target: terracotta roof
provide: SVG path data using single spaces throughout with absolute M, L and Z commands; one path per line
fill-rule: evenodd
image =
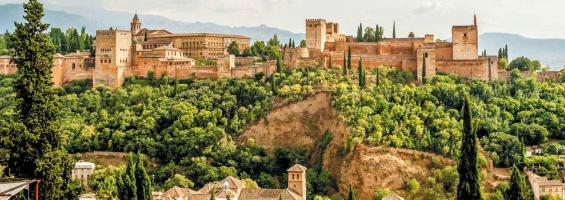
M 290 172 L 303 172 L 307 170 L 307 168 L 301 165 L 297 164 L 295 164 L 295 165 L 288 169 L 287 171 Z
M 240 195 L 238 199 L 243 200 L 279 200 L 280 197 L 285 200 L 296 200 L 301 199 L 300 196 L 299 196 L 292 192 L 287 189 L 256 189 L 244 188 L 246 189 L 242 189 Z
M 189 191 L 189 189 L 185 188 L 181 188 L 176 186 L 172 188 L 163 193 L 163 200 L 175 200 L 180 197 L 184 199 L 187 195 Z

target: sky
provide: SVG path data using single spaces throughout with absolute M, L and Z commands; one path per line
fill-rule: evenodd
M 560 38 L 565 39 L 565 14 L 562 10 L 565 6 L 565 0 L 40 0 L 50 7 L 56 7 L 66 9 L 72 9 L 76 7 L 101 8 L 118 11 L 134 13 L 158 15 L 185 22 L 211 22 L 224 25 L 237 26 L 255 26 L 263 24 L 296 32 L 304 32 L 304 18 L 321 18 L 340 23 L 341 32 L 348 34 L 354 34 L 359 23 L 373 27 L 377 24 L 384 26 L 387 35 L 391 34 L 393 21 L 396 21 L 398 35 L 408 35 L 412 30 L 418 37 L 431 32 L 439 38 L 449 38 L 452 25 L 465 25 L 473 23 L 473 14 L 477 13 L 480 33 L 489 32 L 499 32 L 520 34 L 532 38 Z M 0 0 L 0 4 L 9 3 L 20 3 L 24 0 Z

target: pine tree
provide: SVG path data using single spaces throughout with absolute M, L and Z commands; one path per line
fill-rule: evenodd
M 58 124 L 59 114 L 51 79 L 53 56 L 55 50 L 48 37 L 45 33 L 49 26 L 41 21 L 44 16 L 43 5 L 36 0 L 31 0 L 23 4 L 25 15 L 25 23 L 15 22 L 15 32 L 9 37 L 12 50 L 13 61 L 17 66 L 18 76 L 14 84 L 14 90 L 16 94 L 16 124 L 10 128 L 7 133 L 13 145 L 9 146 L 10 156 L 7 164 L 11 173 L 18 178 L 41 179 L 40 193 L 44 199 L 76 199 L 82 191 L 82 187 L 79 182 L 73 180 L 71 173 L 75 162 L 65 149 L 63 143 L 64 138 L 61 134 L 60 128 Z
M 348 57 L 347 66 L 347 71 L 351 71 L 352 67 L 351 58 L 352 54 L 351 51 L 351 47 L 348 47 L 348 54 L 347 59 Z
M 137 157 L 137 161 L 135 173 L 136 185 L 137 189 L 136 193 L 139 200 L 152 200 L 152 188 L 151 181 L 148 174 L 146 172 L 144 167 L 143 162 L 141 159 L 141 155 L 138 153 Z
M 347 77 L 348 72 L 347 67 L 347 61 L 346 54 L 344 51 L 343 60 L 342 73 L 344 77 Z
M 476 129 L 472 117 L 472 110 L 469 95 L 465 94 L 465 101 L 463 107 L 463 132 L 461 152 L 458 167 L 459 179 L 459 183 L 457 187 L 457 200 L 478 200 L 482 199 L 480 187 L 479 172 L 477 161 L 477 146 Z
M 392 37 L 395 38 L 396 38 L 396 29 L 395 20 L 393 23 L 393 33 Z
M 350 183 L 349 187 L 349 191 L 348 195 L 347 200 L 356 200 L 355 193 L 353 190 L 352 186 L 351 185 Z
M 506 192 L 506 196 L 505 196 L 507 200 L 523 200 L 532 199 L 532 195 L 529 187 L 525 179 L 521 174 L 519 169 L 514 165 L 513 165 L 511 174 L 510 183 L 508 190 Z
M 363 42 L 363 30 L 361 22 L 360 24 L 357 31 L 357 42 Z

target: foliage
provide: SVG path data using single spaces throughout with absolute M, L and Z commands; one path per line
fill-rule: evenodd
M 239 47 L 237 43 L 234 41 L 230 43 L 227 49 L 227 51 L 228 53 L 233 55 L 238 56 L 240 55 Z
M 377 191 L 376 191 L 373 199 L 376 200 L 381 200 L 385 197 L 394 193 L 388 190 L 379 190 Z
M 212 60 L 202 60 L 198 59 L 200 60 L 196 60 L 195 64 L 198 66 L 216 65 L 217 62 Z
M 420 188 L 420 183 L 414 178 L 410 179 L 406 184 L 407 188 L 408 191 L 412 193 L 416 193 Z
M 490 157 L 493 161 L 495 165 L 505 167 L 509 167 L 515 163 L 519 163 L 522 159 L 522 145 L 518 137 L 500 132 L 496 132 L 482 138 L 481 141 L 485 150 L 490 153 Z
M 463 108 L 463 134 L 461 152 L 458 167 L 459 181 L 457 191 L 457 199 L 482 199 L 480 184 L 479 172 L 477 164 L 477 160 L 478 150 L 477 146 L 476 125 L 472 118 L 472 106 L 468 95 L 465 95 L 465 100 Z
M 557 155 L 549 155 L 545 156 L 531 156 L 526 158 L 525 160 L 525 164 L 529 169 L 533 169 L 533 171 L 537 174 L 542 176 L 546 176 L 550 179 L 559 179 L 563 176 L 562 175 L 563 172 L 558 169 L 557 166 L 560 165 L 565 165 L 565 158 L 560 157 Z
M 175 174 L 174 176 L 170 178 L 165 181 L 165 190 L 167 190 L 175 186 L 177 186 L 183 188 L 191 188 L 195 185 L 194 184 L 191 180 L 188 179 L 184 176 L 179 174 Z
M 530 187 L 523 176 L 521 174 L 517 167 L 515 165 L 512 167 L 512 171 L 510 179 L 510 184 L 508 190 L 507 188 L 505 199 L 510 200 L 515 200 L 532 199 L 533 195 L 531 192 Z
M 60 132 L 59 115 L 51 80 L 51 72 L 54 49 L 45 32 L 49 26 L 41 21 L 44 16 L 43 5 L 35 0 L 31 0 L 23 4 L 25 15 L 25 23 L 15 23 L 16 30 L 10 37 L 10 46 L 13 50 L 12 54 L 14 63 L 18 66 L 18 74 L 14 83 L 15 104 L 10 103 L 6 105 L 15 105 L 14 109 L 15 113 L 9 114 L 15 118 L 6 118 L 11 125 L 0 130 L 3 138 L 1 148 L 3 153 L 6 149 L 10 153 L 7 162 L 10 174 L 20 178 L 39 179 L 48 184 L 42 184 L 39 189 L 46 199 L 75 199 L 84 189 L 79 181 L 72 180 L 71 171 L 74 165 L 74 159 L 69 156 L 63 145 L 65 139 Z
M 355 193 L 350 183 L 349 188 L 349 190 L 347 200 L 356 200 Z
M 520 70 L 521 71 L 531 71 L 540 70 L 541 68 L 542 67 L 540 62 L 536 60 L 531 60 L 528 58 L 521 56 L 523 57 L 519 57 L 513 60 L 509 63 L 508 68 L 509 70 L 516 69 Z

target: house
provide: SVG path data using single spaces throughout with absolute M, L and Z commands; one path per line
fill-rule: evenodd
M 230 176 L 227 177 L 221 181 L 207 184 L 198 190 L 194 190 L 187 188 L 174 187 L 165 192 L 160 199 L 154 199 L 157 200 L 209 200 L 213 195 L 216 200 L 277 200 L 281 199 L 288 200 L 306 200 L 306 167 L 296 164 L 287 170 L 288 174 L 288 188 L 282 189 L 248 188 L 245 184 L 245 182 L 237 178 Z
M 547 177 L 541 177 L 536 174 L 532 172 L 528 171 L 526 173 L 534 194 L 534 199 L 539 200 L 541 196 L 548 195 L 558 196 L 564 198 L 565 198 L 565 183 L 564 183 L 560 180 L 548 180 Z

